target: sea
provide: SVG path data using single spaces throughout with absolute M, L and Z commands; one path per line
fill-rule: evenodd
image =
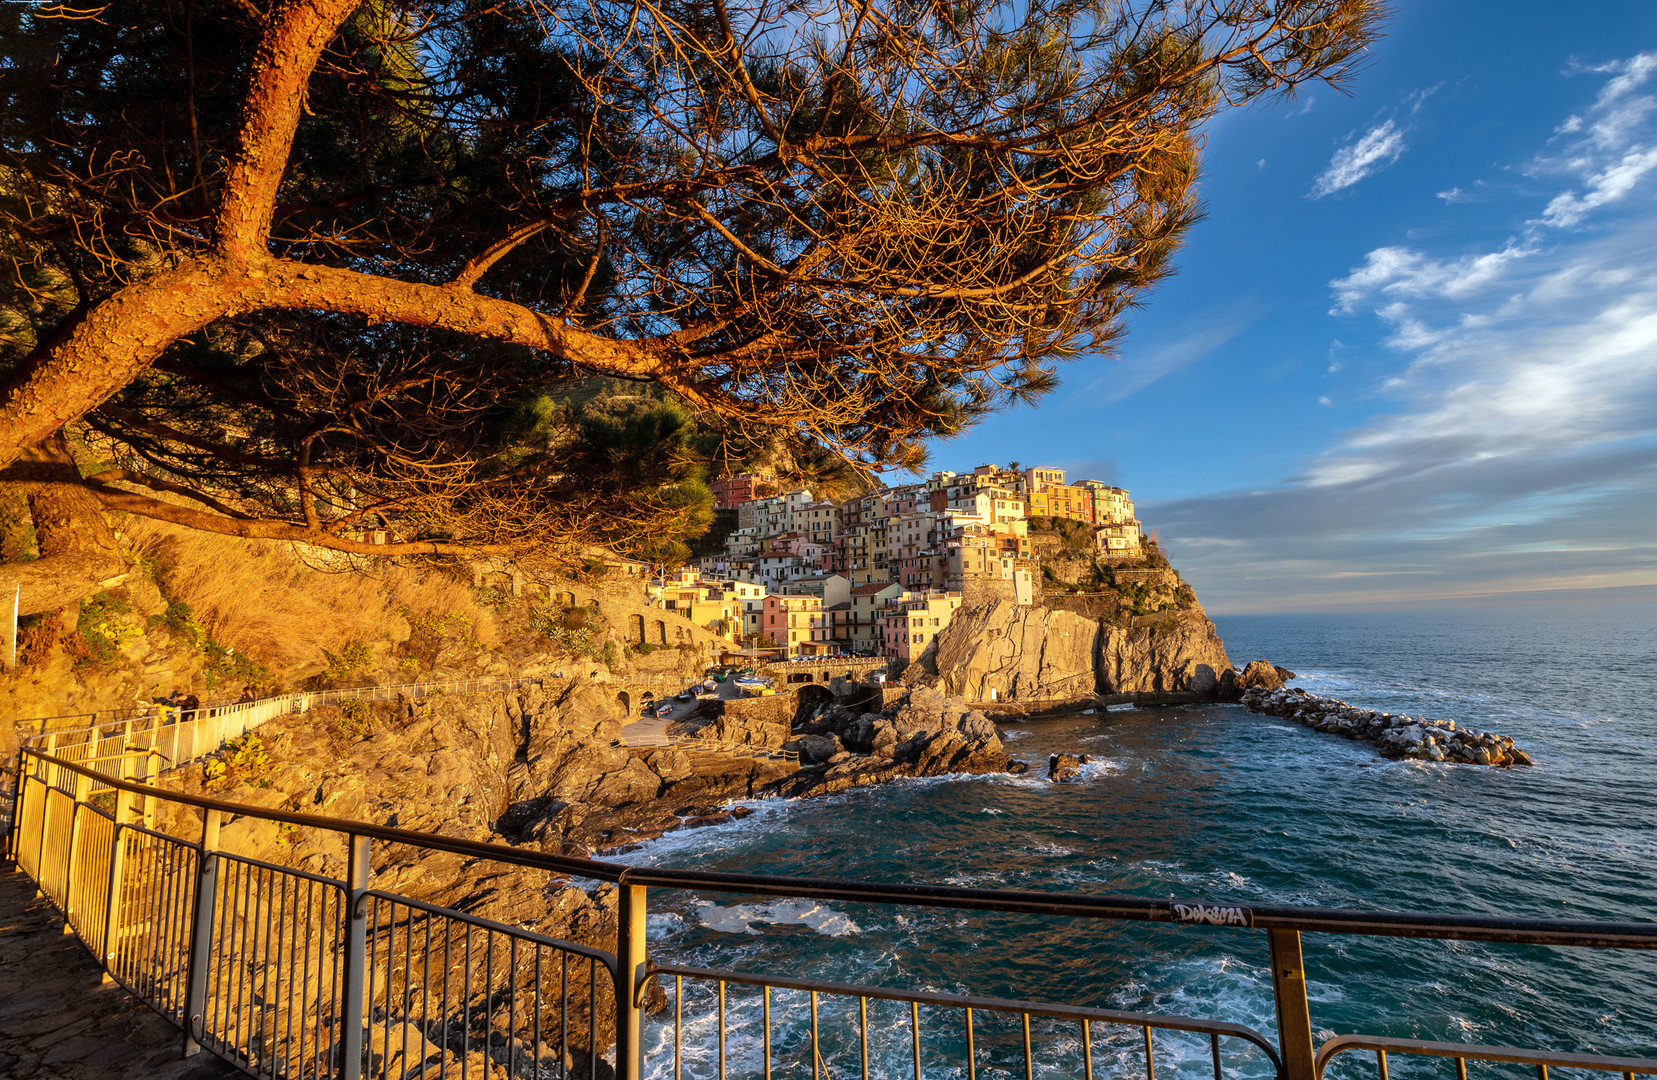
M 1292 685 L 1367 707 L 1444 719 L 1512 736 L 1537 765 L 1503 769 L 1383 760 L 1368 746 L 1223 704 L 1084 713 L 1003 725 L 1003 737 L 1030 774 L 915 779 L 808 800 L 752 802 L 753 815 L 729 825 L 671 833 L 623 857 L 634 865 L 1229 903 L 1657 923 L 1657 603 L 1599 605 L 1512 605 L 1378 613 L 1216 617 L 1234 663 L 1265 657 L 1298 673 Z M 1276 1022 L 1264 932 L 1236 928 L 1172 926 L 651 890 L 650 951 L 658 962 L 835 982 L 1196 1017 L 1245 1024 L 1276 1043 Z M 1347 1033 L 1657 1058 L 1657 953 L 1306 934 L 1302 940 L 1316 1041 Z M 854 1000 L 823 994 L 818 1007 L 820 1056 L 811 1052 L 809 995 L 781 990 L 770 995 L 771 1050 L 765 1049 L 766 1002 L 750 987 L 727 986 L 723 1064 L 714 985 L 687 981 L 677 1042 L 679 1077 L 769 1076 L 846 1080 L 862 1077 L 864 1045 Z M 870 1075 L 969 1078 L 961 1011 L 876 1000 L 867 1005 Z M 1033 1059 L 1027 1074 L 1017 1020 L 979 1012 L 971 1076 L 1084 1076 L 1079 1025 L 1041 1020 L 1032 1026 Z M 1140 1030 L 1095 1025 L 1090 1063 L 1095 1077 L 1213 1077 L 1207 1037 L 1159 1033 L 1148 1073 Z M 675 1076 L 673 1010 L 657 1013 L 646 1033 L 648 1070 L 660 1080 Z M 1226 1078 L 1273 1075 L 1262 1052 L 1229 1038 L 1220 1059 Z M 1055 785 L 1043 778 L 1049 754 L 1089 754 L 1082 783 Z M 1453 1076 L 1451 1063 L 1392 1058 L 1394 1077 Z M 1354 1080 L 1377 1076 L 1374 1057 L 1346 1056 L 1329 1075 Z M 1473 1076 L 1535 1076 L 1528 1067 L 1473 1065 Z

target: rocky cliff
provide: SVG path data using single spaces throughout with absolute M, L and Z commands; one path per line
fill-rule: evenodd
M 1235 694 L 1234 671 L 1214 626 L 1199 607 L 1146 615 L 1093 616 L 1042 606 L 1022 606 L 1002 601 L 962 609 L 905 677 L 972 702 L 1053 702 L 1071 700 L 1094 694 L 1187 693 L 1208 696 Z
M 1093 693 L 1096 685 L 1094 666 L 1099 636 L 1099 622 L 1067 611 L 997 601 L 958 611 L 936 641 L 906 675 L 907 681 L 934 681 L 941 692 L 977 702 L 1050 700 L 1080 697 Z
M 1224 675 L 1233 669 L 1222 642 L 1212 622 L 1200 608 L 1145 616 L 1131 616 L 1119 623 L 1101 622 L 1095 671 L 1101 693 L 1189 692 L 1203 695 L 1219 693 Z

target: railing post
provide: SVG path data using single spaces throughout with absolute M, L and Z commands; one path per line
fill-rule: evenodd
M 348 884 L 340 1011 L 341 1017 L 339 1079 L 344 1080 L 360 1080 L 362 1065 L 364 1030 L 364 995 L 367 953 L 366 893 L 369 879 L 369 837 L 355 834 L 349 836 Z
M 191 919 L 191 933 L 184 1014 L 183 1056 L 193 1056 L 201 1050 L 200 1039 L 205 1037 L 206 992 L 211 953 L 218 863 L 217 851 L 221 818 L 219 810 L 205 810 L 202 837 L 198 858 L 197 880 Z
M 120 926 L 126 842 L 122 832 L 132 819 L 134 795 L 123 789 L 117 789 L 110 862 L 110 875 L 102 938 L 102 983 L 112 982 L 111 968 L 116 957 L 116 941 Z M 136 773 L 136 759 L 131 753 L 123 753 L 120 774 L 122 780 L 134 780 Z
M 1295 930 L 1271 929 L 1268 933 L 1281 1053 L 1286 1080 L 1314 1080 L 1314 1046 L 1306 987 L 1306 980 L 1299 932 Z
M 23 793 L 25 752 L 21 745 L 16 754 L 12 795 L 11 818 L 9 823 L 4 854 L 4 858 L 19 865 L 21 830 L 21 822 L 23 811 Z
M 159 778 L 161 754 L 158 746 L 152 746 L 145 756 L 145 771 L 144 780 L 147 786 L 153 786 Z M 157 807 L 157 799 L 147 792 L 143 797 L 142 814 L 144 828 L 154 831 L 156 823 Z
M 637 987 L 646 967 L 646 935 L 647 891 L 645 887 L 622 882 L 620 886 L 616 983 L 615 991 L 616 1029 L 616 1080 L 642 1080 L 642 1014 L 637 1002 Z

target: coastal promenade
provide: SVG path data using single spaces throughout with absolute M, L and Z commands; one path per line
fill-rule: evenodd
M 0 865 L 0 1076 L 54 1080 L 205 1080 L 244 1075 L 232 1065 L 210 1054 L 181 1058 L 179 1030 L 115 983 L 101 983 L 102 970 L 76 936 L 65 935 L 63 921 L 49 900 L 36 896 L 35 883 L 9 863 Z

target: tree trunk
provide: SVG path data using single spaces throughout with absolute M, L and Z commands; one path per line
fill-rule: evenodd
M 40 557 L 32 562 L 0 564 L 0 602 L 8 607 L 15 592 L 21 587 L 19 614 L 33 614 L 54 610 L 87 597 L 123 579 L 128 566 L 97 499 L 83 483 L 62 432 L 20 453 L 18 461 L 4 472 L 3 479 L 14 482 L 25 492 L 37 535 Z

